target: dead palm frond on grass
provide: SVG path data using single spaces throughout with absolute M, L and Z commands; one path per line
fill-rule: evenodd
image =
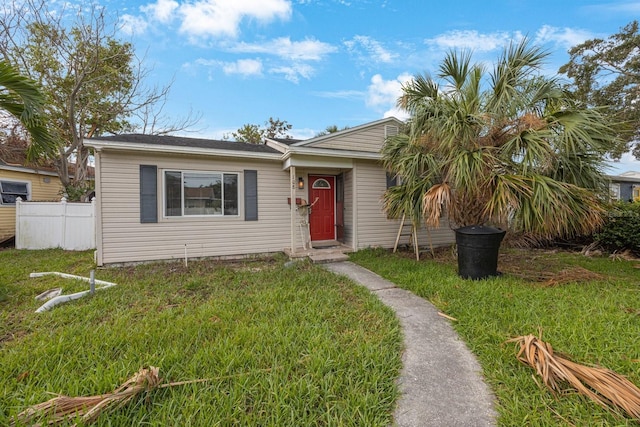
M 123 407 L 139 394 L 157 389 L 190 384 L 206 382 L 231 378 L 246 374 L 242 373 L 213 378 L 200 379 L 172 382 L 162 384 L 158 367 L 149 366 L 141 368 L 138 372 L 117 388 L 111 393 L 89 396 L 72 397 L 61 395 L 39 404 L 34 405 L 19 413 L 11 425 L 15 427 L 16 423 L 27 424 L 34 427 L 45 425 L 56 425 L 64 422 L 77 420 L 87 424 L 93 423 L 102 412 Z M 273 368 L 258 369 L 259 372 L 270 372 Z M 44 424 L 36 421 L 38 420 L 46 420 Z
M 534 368 L 547 388 L 554 394 L 563 393 L 573 390 L 591 399 L 598 404 L 608 410 L 619 408 L 623 410 L 632 418 L 640 420 L 640 389 L 625 377 L 613 371 L 602 367 L 581 365 L 572 361 L 565 356 L 555 353 L 551 345 L 532 335 L 527 335 L 514 338 L 506 342 L 515 342 L 520 346 L 517 357 L 521 362 Z
M 45 419 L 47 425 L 53 425 L 76 419 L 85 423 L 91 423 L 104 411 L 121 407 L 141 393 L 157 387 L 160 383 L 159 368 L 154 367 L 142 368 L 133 376 L 112 392 L 100 395 L 81 397 L 58 396 L 45 402 L 30 407 L 17 415 L 17 422 L 38 426 L 43 425 L 38 423 L 32 424 L 34 420 Z

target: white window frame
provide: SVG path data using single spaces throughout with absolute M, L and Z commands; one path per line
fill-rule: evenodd
M 610 193 L 610 197 L 612 201 L 618 201 L 620 200 L 621 192 L 621 188 L 620 183 L 610 183 L 609 186 Z
M 22 184 L 26 184 L 27 193 L 25 201 L 31 200 L 32 195 L 31 186 L 31 182 L 29 181 L 18 180 L 12 179 L 8 179 L 0 178 L 0 206 L 9 207 L 15 207 L 17 203 L 3 203 L 2 198 L 2 193 L 4 192 L 2 188 L 2 182 L 15 183 Z
M 167 168 L 162 170 L 162 190 L 163 198 L 162 209 L 163 219 L 197 218 L 238 218 L 240 215 L 240 203 L 241 199 L 240 184 L 240 173 L 236 172 L 216 171 L 190 170 Z M 185 214 L 184 197 L 184 174 L 191 174 L 214 175 L 222 175 L 221 201 L 222 211 L 220 214 L 201 214 L 195 215 Z M 181 206 L 181 211 L 180 215 L 167 215 L 166 172 L 173 172 L 181 174 L 181 192 L 180 196 Z M 224 214 L 224 175 L 235 175 L 237 184 L 237 192 L 236 196 L 237 206 L 237 214 Z

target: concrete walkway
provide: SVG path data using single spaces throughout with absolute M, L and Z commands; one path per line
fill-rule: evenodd
M 480 366 L 474 356 L 460 339 L 447 320 L 437 314 L 437 310 L 432 304 L 408 291 L 398 288 L 393 284 L 368 270 L 350 262 L 339 262 L 324 265 L 328 270 L 345 276 L 366 287 L 378 296 L 383 303 L 395 310 L 402 326 L 405 350 L 402 357 L 403 363 L 399 384 L 401 394 L 394 416 L 395 425 L 402 427 L 424 427 L 429 426 L 448 427 L 495 426 L 496 415 L 493 408 L 493 395 L 482 379 Z

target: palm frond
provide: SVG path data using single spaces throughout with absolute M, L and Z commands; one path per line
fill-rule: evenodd
M 517 357 L 521 362 L 535 369 L 545 385 L 554 395 L 569 389 L 574 389 L 606 409 L 619 408 L 625 411 L 628 415 L 636 420 L 640 419 L 640 389 L 625 377 L 613 371 L 602 367 L 582 365 L 572 361 L 568 357 L 555 353 L 551 345 L 532 335 L 527 335 L 514 338 L 507 341 L 516 343 L 519 347 Z
M 5 61 L 0 61 L 0 109 L 8 112 L 20 121 L 31 137 L 31 142 L 27 150 L 27 161 L 34 161 L 39 157 L 53 154 L 57 147 L 57 142 L 48 129 L 45 120 L 46 114 L 45 109 L 46 101 L 36 83 L 30 79 L 21 75 L 18 71 Z
M 602 203 L 592 191 L 571 184 L 560 182 L 542 175 L 534 175 L 530 177 L 531 187 L 531 195 L 523 194 L 519 197 L 520 209 L 514 212 L 512 220 L 512 228 L 518 231 L 526 231 L 535 233 L 545 238 L 562 237 L 571 237 L 591 234 L 602 225 L 604 210 Z
M 423 212 L 426 224 L 433 227 L 439 227 L 443 212 L 452 212 L 455 208 L 453 192 L 451 186 L 446 183 L 439 183 L 432 186 L 424 193 L 423 202 Z
M 20 424 L 41 425 L 32 423 L 39 419 L 45 419 L 49 425 L 59 424 L 79 418 L 86 423 L 92 423 L 105 410 L 121 407 L 143 392 L 150 390 L 160 385 L 159 369 L 155 367 L 142 368 L 133 376 L 120 386 L 110 393 L 100 395 L 81 397 L 58 396 L 47 401 L 33 406 L 18 414 L 16 418 Z

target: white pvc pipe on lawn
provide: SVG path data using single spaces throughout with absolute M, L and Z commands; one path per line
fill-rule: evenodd
M 59 304 L 80 298 L 90 293 L 92 291 L 89 290 L 67 295 L 60 295 L 48 301 L 36 310 L 36 313 L 40 313 L 48 310 Z M 31 273 L 30 278 L 42 277 L 48 275 L 56 275 L 65 278 L 80 280 L 88 282 L 92 282 L 90 278 L 57 272 L 42 272 L 38 273 Z M 116 285 L 115 283 L 98 280 L 94 280 L 94 284 L 103 285 L 95 289 L 105 289 Z

